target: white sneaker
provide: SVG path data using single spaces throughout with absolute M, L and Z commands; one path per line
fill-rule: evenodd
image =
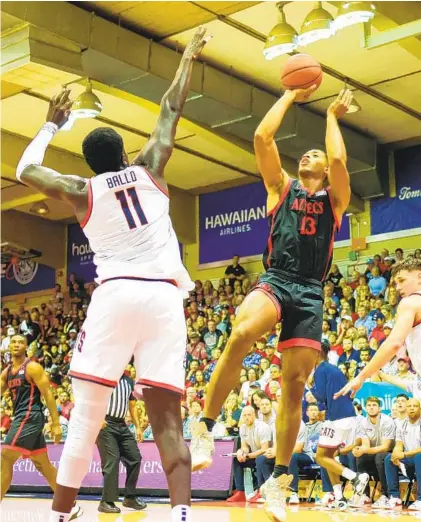
M 292 492 L 291 496 L 289 498 L 289 505 L 298 505 L 300 502 L 300 500 L 297 493 L 296 492 Z
M 286 491 L 293 479 L 292 475 L 283 474 L 279 477 L 275 478 L 272 476 L 263 484 L 260 491 L 262 496 L 266 498 L 265 509 L 265 513 L 272 522 L 285 522 L 286 518 Z
M 344 498 L 343 498 L 339 500 L 334 500 L 329 506 L 331 509 L 336 510 L 343 511 L 347 509 L 349 505 L 346 499 Z
M 355 494 L 361 496 L 364 494 L 364 490 L 366 489 L 367 484 L 369 481 L 369 475 L 366 473 L 358 473 L 354 480 L 351 481 L 353 488 Z
M 70 515 L 69 522 L 75 520 L 83 515 L 84 512 L 82 508 L 76 503 L 75 503 L 71 511 Z
M 359 496 L 354 494 L 350 500 L 348 504 L 352 507 L 363 507 L 371 504 L 371 498 L 366 495 Z
M 389 504 L 389 498 L 384 495 L 383 495 L 371 506 L 374 508 L 383 509 L 387 509 Z
M 386 508 L 386 509 L 390 509 L 401 508 L 402 506 L 402 501 L 400 498 L 392 497 L 389 500 L 388 505 Z
M 415 511 L 421 511 L 421 501 L 419 500 L 417 500 L 411 504 L 408 508 L 408 510 Z
M 327 506 L 331 503 L 334 502 L 335 498 L 333 493 L 328 493 L 325 493 L 321 500 L 320 500 L 316 503 L 323 506 Z
M 212 463 L 212 458 L 214 451 L 214 440 L 211 432 L 208 432 L 206 425 L 202 421 L 191 425 L 192 439 L 190 445 L 190 451 L 192 458 L 192 471 L 198 471 L 209 467 Z

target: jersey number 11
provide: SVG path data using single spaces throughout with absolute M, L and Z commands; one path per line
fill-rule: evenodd
M 126 194 L 130 197 L 135 211 L 139 219 L 141 225 L 149 224 L 140 204 L 135 188 L 129 188 L 126 190 L 122 190 L 115 193 L 115 195 L 120 204 L 126 219 L 128 225 L 130 229 L 137 228 L 137 225 L 128 204 L 128 200 Z

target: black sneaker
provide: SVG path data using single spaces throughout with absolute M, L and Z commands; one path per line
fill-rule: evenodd
M 366 473 L 358 473 L 356 477 L 351 482 L 355 494 L 359 496 L 363 495 L 367 485 L 369 481 L 369 475 Z
M 120 508 L 115 505 L 114 502 L 107 502 L 101 501 L 98 507 L 98 511 L 102 513 L 106 513 L 109 514 L 111 513 L 116 514 L 121 513 L 121 512 Z
M 124 507 L 129 508 L 135 510 L 142 510 L 146 509 L 147 505 L 146 503 L 141 500 L 139 500 L 136 498 L 129 497 L 125 497 L 122 504 Z
M 347 500 L 343 497 L 343 498 L 339 500 L 335 500 L 330 504 L 329 505 L 329 509 L 343 511 L 347 509 L 348 508 L 348 504 Z

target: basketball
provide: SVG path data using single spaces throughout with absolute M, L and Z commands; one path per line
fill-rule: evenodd
M 306 89 L 315 84 L 318 88 L 321 83 L 323 75 L 322 69 L 319 63 L 312 56 L 305 54 L 297 54 L 290 57 L 287 61 L 282 72 L 281 78 L 282 84 L 285 89 Z

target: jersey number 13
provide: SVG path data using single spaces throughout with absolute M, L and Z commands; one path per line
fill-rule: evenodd
M 128 204 L 128 197 L 131 199 L 133 207 L 136 213 L 141 225 L 146 225 L 148 222 L 140 204 L 137 193 L 135 188 L 128 188 L 128 189 L 119 191 L 115 193 L 116 198 L 120 203 L 123 212 L 130 230 L 131 229 L 137 228 L 137 224 L 130 208 Z

